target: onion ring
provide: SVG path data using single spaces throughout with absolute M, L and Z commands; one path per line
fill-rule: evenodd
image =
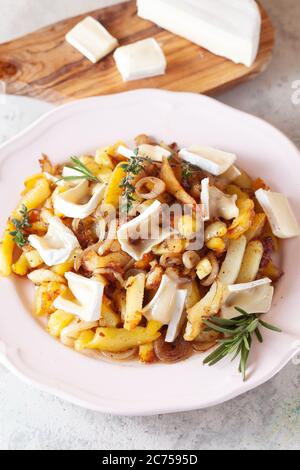
M 135 192 L 137 196 L 143 199 L 154 199 L 156 198 L 166 190 L 166 185 L 161 179 L 154 177 L 149 176 L 141 179 L 137 183 L 135 188 Z M 147 188 L 147 184 L 148 185 L 153 188 L 150 191 L 146 192 L 143 190 L 143 186 Z

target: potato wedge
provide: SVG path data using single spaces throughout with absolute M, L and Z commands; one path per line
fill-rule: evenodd
M 239 187 L 247 189 L 251 189 L 252 187 L 252 180 L 250 176 L 243 170 L 240 170 L 241 174 L 234 180 L 235 185 L 239 186 Z
M 237 278 L 236 283 L 246 283 L 251 282 L 255 280 L 257 276 L 264 251 L 264 248 L 262 242 L 258 240 L 254 240 L 249 242 L 246 248 L 244 256 L 239 274 Z
M 224 222 L 218 221 L 217 221 L 208 225 L 205 230 L 204 236 L 205 242 L 206 242 L 214 238 L 220 238 L 224 237 L 227 233 L 227 226 Z
M 149 344 L 144 344 L 140 346 L 139 347 L 139 361 L 145 364 L 150 364 L 154 362 L 156 358 L 154 350 L 154 344 L 152 343 L 147 343 Z
M 185 305 L 186 310 L 190 309 L 192 307 L 198 302 L 200 301 L 201 297 L 200 291 L 198 285 L 196 281 L 191 281 L 193 282 L 189 283 L 187 290 L 187 295 Z
M 102 307 L 101 316 L 99 321 L 99 325 L 102 327 L 117 327 L 120 325 L 121 321 L 121 316 L 116 312 L 114 310 L 112 306 L 112 302 L 105 296 L 103 296 Z
M 197 265 L 196 268 L 196 273 L 199 279 L 201 280 L 210 275 L 212 271 L 212 266 L 208 258 L 207 257 L 203 257 Z
M 150 321 L 147 325 L 147 327 L 142 327 L 138 326 L 133 330 L 130 331 L 122 328 L 98 328 L 96 332 L 93 336 L 89 333 L 84 335 L 81 334 L 75 344 L 75 350 L 90 349 L 94 349 L 102 351 L 116 352 L 122 352 L 141 345 L 151 343 L 158 339 L 161 333 L 159 331 L 162 325 L 156 321 Z
M 234 184 L 231 184 L 227 186 L 225 190 L 227 194 L 232 195 L 237 195 L 238 199 L 248 199 L 249 197 L 248 193 L 243 191 L 242 190 L 240 187 Z
M 51 314 L 48 322 L 47 329 L 51 335 L 55 337 L 59 337 L 63 329 L 67 326 L 73 321 L 74 317 L 74 316 L 65 312 L 61 310 L 58 310 Z
M 140 322 L 142 318 L 142 313 L 144 294 L 145 285 L 146 277 L 144 273 L 140 273 L 135 276 L 130 277 L 127 281 L 126 286 L 126 310 L 124 322 L 124 328 L 128 330 L 133 330 Z
M 36 285 L 40 285 L 44 284 L 48 282 L 54 282 L 63 284 L 66 283 L 66 279 L 50 270 L 41 268 L 31 272 L 32 273 L 28 274 L 28 278 Z
M 66 285 L 56 282 L 49 282 L 49 283 L 41 285 L 36 289 L 35 296 L 35 315 L 39 316 L 44 315 L 48 315 L 52 314 L 56 310 L 53 306 L 54 300 L 60 295 L 65 295 L 67 291 Z
M 254 206 L 254 202 L 250 199 L 240 199 L 236 202 L 239 209 L 239 216 L 235 219 L 233 221 L 230 227 L 229 227 L 227 235 L 229 239 L 236 239 L 240 238 L 243 234 L 249 230 L 251 226 L 255 216 Z
M 205 317 L 217 314 L 219 311 L 221 306 L 224 293 L 224 287 L 220 281 L 216 281 L 211 287 L 207 294 L 195 305 L 187 311 L 187 315 L 188 321 L 185 332 L 184 337 L 185 341 L 192 341 L 196 339 L 200 333 L 203 328 L 203 321 L 204 317 Z
M 0 275 L 4 277 L 8 277 L 12 271 L 12 267 L 13 255 L 15 244 L 13 238 L 13 236 L 9 233 L 15 230 L 15 228 L 12 222 L 8 222 L 7 226 L 4 233 L 3 239 L 0 245 Z
M 219 275 L 219 280 L 225 285 L 230 285 L 235 283 L 240 271 L 246 248 L 246 238 L 243 236 L 236 240 L 231 240 L 229 244 L 225 259 L 222 264 Z
M 213 237 L 215 238 L 212 238 L 205 243 L 206 247 L 215 252 L 218 254 L 222 254 L 225 251 L 226 247 L 226 243 L 222 238 L 218 237 Z
M 249 242 L 253 239 L 259 238 L 264 228 L 267 218 L 265 214 L 263 213 L 257 213 L 254 218 L 251 226 L 245 234 L 247 241 L 248 242 Z
M 117 165 L 112 174 L 105 192 L 103 203 L 103 206 L 107 206 L 110 205 L 116 208 L 120 207 L 119 206 L 120 199 L 122 196 L 123 190 L 120 186 L 122 181 L 126 176 L 126 172 L 124 168 L 122 163 Z
M 165 182 L 167 191 L 183 204 L 188 204 L 196 207 L 196 202 L 194 198 L 188 194 L 178 181 L 167 158 L 164 158 L 161 168 L 160 174 L 160 178 Z
M 29 250 L 24 252 L 24 255 L 27 260 L 28 264 L 29 264 L 30 268 L 36 268 L 40 266 L 44 263 L 43 260 L 39 254 L 37 250 L 33 249 L 29 249 Z
M 12 271 L 16 274 L 20 276 L 25 276 L 28 272 L 30 268 L 29 264 L 24 253 L 22 253 L 18 259 L 12 266 Z
M 38 208 L 41 204 L 45 202 L 47 198 L 51 195 L 51 191 L 49 183 L 45 178 L 41 178 L 36 181 L 36 183 L 22 198 L 19 205 L 13 213 L 13 217 L 19 220 L 22 216 L 20 212 L 23 206 L 27 206 L 26 207 L 28 211 L 34 209 Z

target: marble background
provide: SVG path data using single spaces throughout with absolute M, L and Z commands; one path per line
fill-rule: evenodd
M 300 449 L 300 367 L 291 363 L 276 377 L 268 383 L 253 391 L 232 401 L 208 410 L 153 417 L 114 417 L 85 410 L 36 390 L 20 381 L 0 365 L 0 449 L 162 449 Z M 219 100 L 259 116 L 274 124 L 288 135 L 300 146 L 300 103 L 297 104 L 293 83 L 300 78 L 299 50 L 300 46 L 300 0 L 262 0 L 273 19 L 277 32 L 277 42 L 273 62 L 267 71 L 256 79 L 218 96 Z M 8 40 L 42 26 L 66 17 L 117 2 L 109 0 L 0 0 L 1 7 L 0 26 L 0 43 Z M 8 97 L 5 103 L 0 99 L 0 143 L 8 138 L 50 108 L 50 105 L 24 98 Z

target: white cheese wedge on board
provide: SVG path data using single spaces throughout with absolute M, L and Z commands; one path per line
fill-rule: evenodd
M 78 50 L 92 62 L 95 63 L 113 51 L 118 45 L 118 41 L 105 29 L 103 25 L 92 17 L 88 16 L 74 27 L 66 36 L 66 41 Z
M 52 266 L 63 263 L 68 260 L 75 249 L 80 246 L 76 237 L 70 229 L 63 224 L 59 217 L 53 217 L 49 219 L 48 231 L 45 236 L 29 235 L 28 240 L 30 245 L 37 250 L 44 262 L 48 266 Z
M 231 285 L 235 283 L 238 277 L 240 271 L 246 248 L 247 241 L 245 236 L 241 236 L 238 240 L 230 240 L 225 258 L 222 264 L 220 269 L 219 278 L 220 282 L 224 285 Z
M 293 212 L 287 197 L 279 193 L 263 190 L 265 189 L 260 189 L 255 192 L 255 195 L 259 203 L 262 207 L 268 218 L 272 231 L 276 237 L 285 239 L 295 237 L 300 235 L 300 227 L 295 215 Z
M 127 253 L 136 260 L 140 260 L 144 254 L 149 253 L 153 247 L 164 241 L 167 238 L 175 231 L 170 227 L 159 227 L 160 214 L 162 205 L 159 201 L 155 201 L 144 211 L 137 217 L 121 226 L 117 232 L 117 237 L 123 251 Z
M 213 175 L 218 176 L 224 173 L 233 165 L 236 160 L 236 155 L 231 153 L 225 152 L 215 148 L 197 145 L 196 145 L 180 150 L 179 155 L 182 160 L 200 168 L 205 171 L 209 172 Z
M 149 320 L 155 320 L 160 322 L 165 325 L 169 325 L 174 318 L 169 334 L 170 343 L 175 340 L 171 339 L 176 336 L 177 328 L 179 324 L 184 307 L 187 293 L 187 290 L 179 290 L 177 284 L 167 275 L 163 275 L 160 285 L 155 295 L 148 305 L 143 308 L 143 315 Z
M 138 147 L 138 152 L 135 156 L 134 151 L 122 145 L 118 147 L 117 152 L 119 154 L 126 158 L 132 158 L 138 156 L 150 159 L 157 162 L 162 162 L 164 157 L 167 158 L 171 156 L 171 152 L 164 148 L 158 145 L 143 144 Z
M 157 41 L 153 38 L 148 38 L 135 43 L 120 47 L 114 52 L 114 58 L 118 69 L 124 81 L 129 81 L 142 79 L 165 74 L 167 63 L 164 53 Z
M 105 286 L 97 280 L 87 278 L 71 272 L 67 272 L 65 276 L 68 282 L 68 286 L 75 298 L 75 300 L 69 300 L 59 295 L 55 300 L 53 305 L 57 309 L 70 313 L 80 318 L 85 321 L 92 322 L 100 319 L 103 294 L 104 288 Z
M 105 185 L 98 184 L 94 186 L 93 190 L 91 191 L 88 181 L 84 180 L 76 186 L 61 193 L 57 194 L 54 200 L 54 208 L 56 213 L 72 218 L 83 219 L 87 217 L 94 212 L 104 195 Z
M 227 286 L 227 294 L 221 310 L 223 317 L 229 319 L 239 316 L 239 312 L 234 307 L 238 307 L 250 313 L 267 313 L 271 308 L 274 292 L 274 288 L 271 284 L 272 280 L 268 278 L 264 278 L 259 280 L 248 283 L 231 285 Z
M 254 63 L 258 52 L 261 30 L 261 16 L 259 8 L 255 0 L 138 0 L 138 15 L 143 18 L 152 21 L 157 25 L 189 40 L 217 55 L 225 57 L 236 63 L 242 63 L 249 67 Z

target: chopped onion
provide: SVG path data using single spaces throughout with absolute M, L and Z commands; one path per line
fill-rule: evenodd
M 211 264 L 212 268 L 212 270 L 209 276 L 203 280 L 201 281 L 201 285 L 206 287 L 211 286 L 217 277 L 219 273 L 219 268 L 220 270 L 219 264 L 214 254 L 210 252 L 210 253 L 207 254 L 207 258 L 208 258 Z
M 161 255 L 159 263 L 162 267 L 177 266 L 181 265 L 182 263 L 182 259 L 180 255 L 179 254 L 171 253 L 166 253 L 162 255 Z
M 121 274 L 115 270 L 111 268 L 98 268 L 92 273 L 95 274 L 99 274 L 103 275 L 108 274 L 112 274 L 115 278 L 121 285 L 123 287 L 125 283 L 125 282 Z
M 102 352 L 102 355 L 110 359 L 118 361 L 121 361 L 129 359 L 133 357 L 137 354 L 138 349 L 137 348 L 133 348 L 126 351 L 117 353 L 116 353 L 105 351 Z
M 137 184 L 136 183 L 135 191 L 137 196 L 143 199 L 154 199 L 156 198 L 166 190 L 166 186 L 165 184 L 161 179 L 154 177 L 148 176 L 150 177 L 145 177 L 139 180 Z M 149 191 L 145 192 L 145 188 L 147 191 L 147 189 L 148 184 L 152 189 Z
M 188 269 L 192 269 L 198 264 L 200 260 L 200 256 L 194 251 L 187 251 L 182 255 L 182 259 L 184 266 Z
M 193 351 L 191 343 L 186 341 L 180 336 L 172 343 L 165 343 L 165 336 L 161 335 L 154 343 L 154 350 L 156 355 L 160 361 L 167 363 L 175 363 L 186 359 L 190 357 Z

